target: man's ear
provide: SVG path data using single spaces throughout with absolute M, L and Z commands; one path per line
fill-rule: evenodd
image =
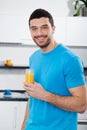
M 51 27 L 53 28 L 53 34 L 54 34 L 56 26 L 55 28 L 55 26 Z

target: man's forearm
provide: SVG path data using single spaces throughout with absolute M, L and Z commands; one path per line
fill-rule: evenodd
M 34 84 L 30 84 L 26 85 L 25 83 L 24 89 L 25 88 L 29 95 L 37 99 L 45 101 L 62 109 L 69 111 L 77 112 L 82 113 L 86 110 L 86 89 L 85 85 L 81 86 L 80 86 L 73 88 L 68 89 L 68 90 L 71 94 L 71 96 L 65 95 L 67 96 L 63 96 L 51 93 L 44 89 L 41 84 L 40 84 L 36 82 Z
M 61 96 L 48 92 L 46 93 L 48 94 L 46 94 L 44 99 L 45 101 L 54 105 L 55 105 L 55 106 L 68 111 L 79 112 L 80 113 L 84 112 L 85 108 L 84 102 L 82 102 L 82 100 L 77 96 Z

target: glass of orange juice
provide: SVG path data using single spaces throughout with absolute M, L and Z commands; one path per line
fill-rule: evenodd
M 25 80 L 26 83 L 32 83 L 33 85 L 34 81 L 34 72 L 29 68 L 30 69 L 26 69 Z

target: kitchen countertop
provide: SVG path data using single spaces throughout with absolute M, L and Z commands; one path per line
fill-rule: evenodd
M 4 94 L 5 90 L 0 90 L 0 101 L 28 101 L 29 97 L 27 93 L 23 90 L 11 90 L 11 95 L 9 96 L 5 96 Z

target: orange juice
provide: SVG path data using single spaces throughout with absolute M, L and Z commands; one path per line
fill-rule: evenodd
M 34 81 L 34 74 L 31 70 L 31 72 L 26 72 L 25 77 L 25 82 L 28 83 L 32 83 L 33 85 Z

